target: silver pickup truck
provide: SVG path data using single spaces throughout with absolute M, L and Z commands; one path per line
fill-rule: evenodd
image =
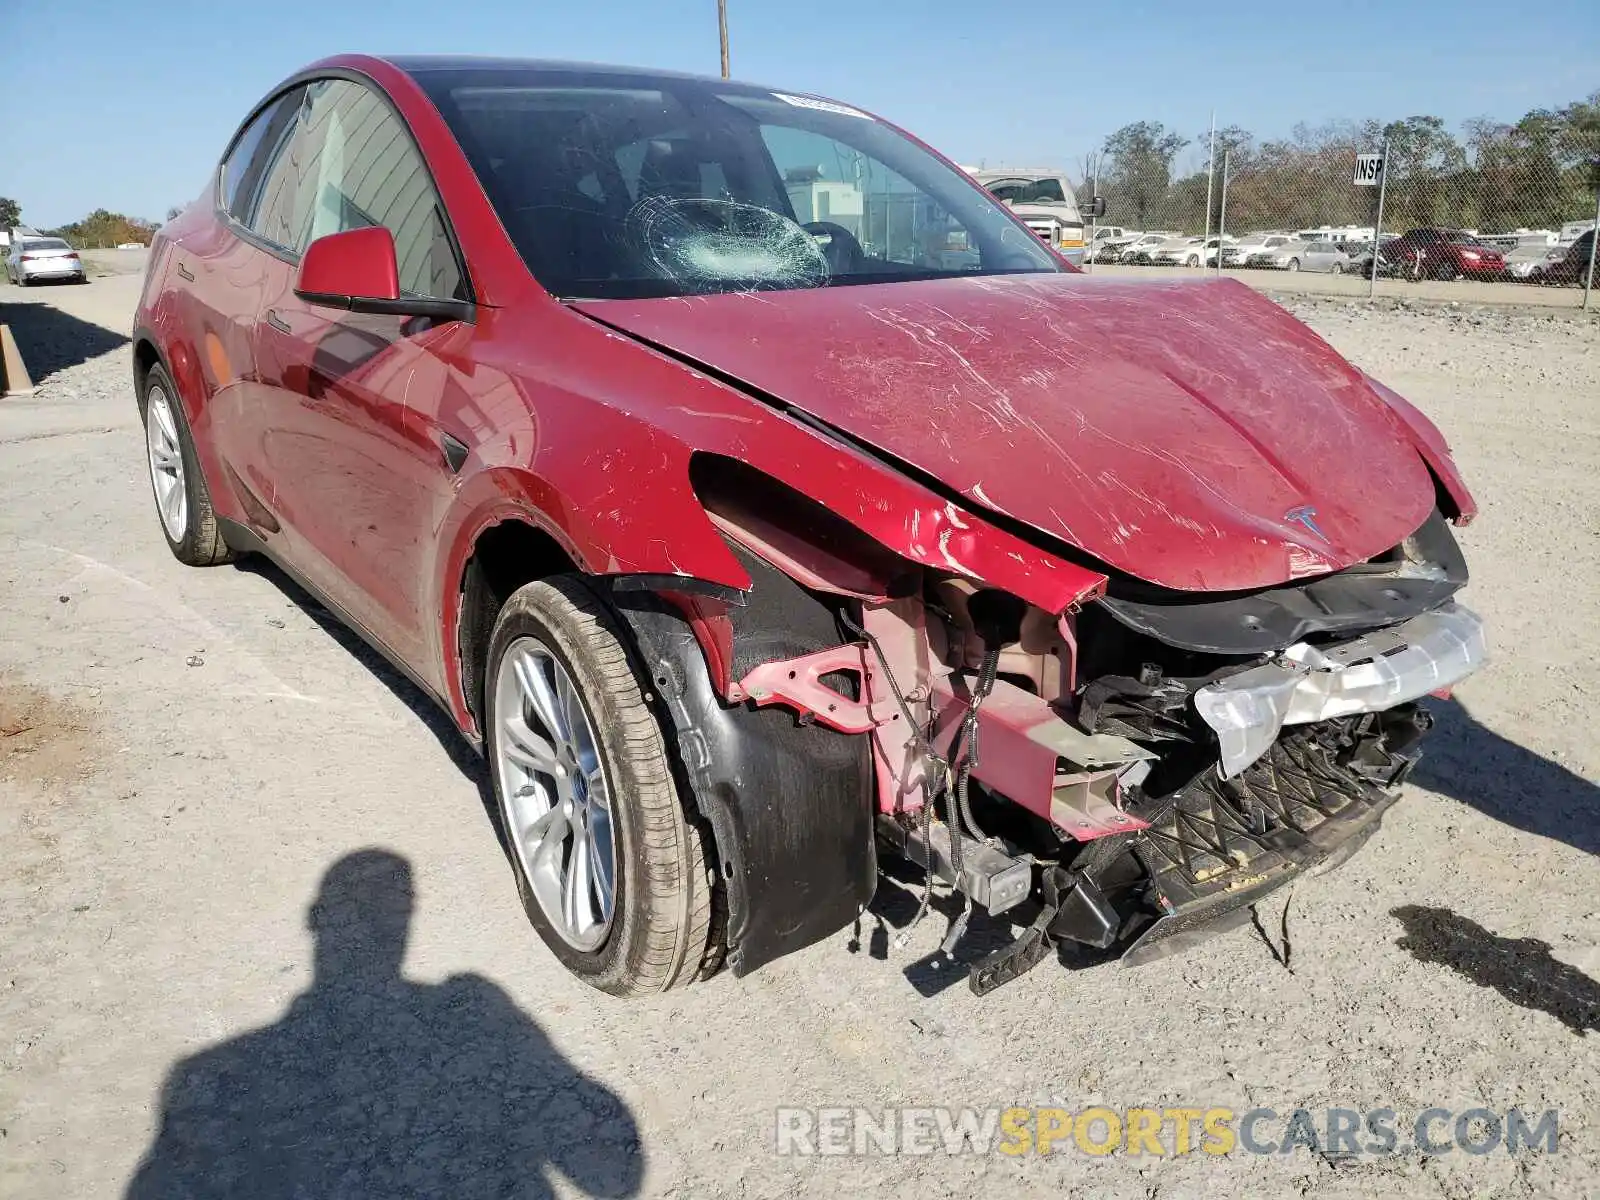
M 1047 243 L 1075 265 L 1082 265 L 1085 251 L 1084 218 L 1080 212 L 1072 185 L 1062 172 L 1050 170 L 964 168 L 983 186 L 1004 202 Z

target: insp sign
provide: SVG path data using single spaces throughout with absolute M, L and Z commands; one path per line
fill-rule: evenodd
M 1354 184 L 1358 186 L 1374 186 L 1378 184 L 1382 168 L 1382 153 L 1366 153 L 1356 155 Z

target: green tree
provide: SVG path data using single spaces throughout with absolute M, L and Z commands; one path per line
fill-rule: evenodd
M 1374 189 L 1354 186 L 1351 176 L 1355 154 L 1376 151 L 1387 136 L 1390 154 L 1384 227 L 1391 231 L 1424 224 L 1503 232 L 1520 227 L 1554 229 L 1565 223 L 1592 218 L 1600 185 L 1600 91 L 1559 109 L 1533 109 L 1514 122 L 1470 121 L 1457 134 L 1435 115 L 1417 115 L 1386 123 L 1374 120 L 1338 121 L 1318 126 L 1296 125 L 1288 136 L 1261 141 L 1236 125 L 1216 130 L 1218 183 L 1225 151 L 1228 158 L 1227 228 L 1231 231 L 1372 223 L 1376 197 Z M 1148 228 L 1152 223 L 1197 233 L 1205 226 L 1207 130 L 1193 140 L 1201 157 L 1186 174 L 1174 176 L 1173 164 L 1187 140 L 1152 121 L 1125 125 L 1105 140 L 1103 152 L 1083 159 L 1085 182 L 1097 173 L 1111 222 Z M 1213 187 L 1213 229 L 1221 199 L 1221 187 Z
M 8 231 L 21 223 L 21 207 L 15 200 L 0 196 L 0 230 Z
M 1573 103 L 1556 114 L 1561 125 L 1555 141 L 1564 166 L 1576 174 L 1580 183 L 1590 191 L 1600 190 L 1600 91 L 1592 93 L 1586 100 Z
M 1466 152 L 1438 116 L 1420 115 L 1389 123 L 1383 130 L 1389 146 L 1387 203 L 1394 227 L 1463 224 L 1471 191 Z
M 156 228 L 151 222 L 102 209 L 97 209 L 81 220 L 47 232 L 65 239 L 81 248 L 105 248 L 128 242 L 148 243 Z
M 1102 166 L 1102 189 L 1108 196 L 1108 222 L 1146 228 L 1153 214 L 1164 211 L 1174 158 L 1190 140 L 1157 122 L 1138 122 L 1121 127 L 1104 141 L 1103 152 L 1106 161 Z

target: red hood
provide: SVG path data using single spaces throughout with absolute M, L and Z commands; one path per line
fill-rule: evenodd
M 1417 450 L 1394 413 L 1335 351 L 1277 305 L 1236 282 L 1105 281 L 1081 274 L 975 278 L 639 301 L 589 301 L 576 306 L 591 315 L 767 392 L 936 477 L 981 507 L 1016 518 L 1138 578 L 1179 589 L 1247 590 L 1342 567 L 1390 548 L 1419 526 L 1434 504 L 1434 486 Z

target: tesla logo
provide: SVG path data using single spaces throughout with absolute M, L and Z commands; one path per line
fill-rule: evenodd
M 1300 524 L 1320 540 L 1327 543 L 1328 539 L 1315 520 L 1316 510 L 1310 506 L 1301 506 L 1287 512 L 1284 517 L 1286 521 Z

